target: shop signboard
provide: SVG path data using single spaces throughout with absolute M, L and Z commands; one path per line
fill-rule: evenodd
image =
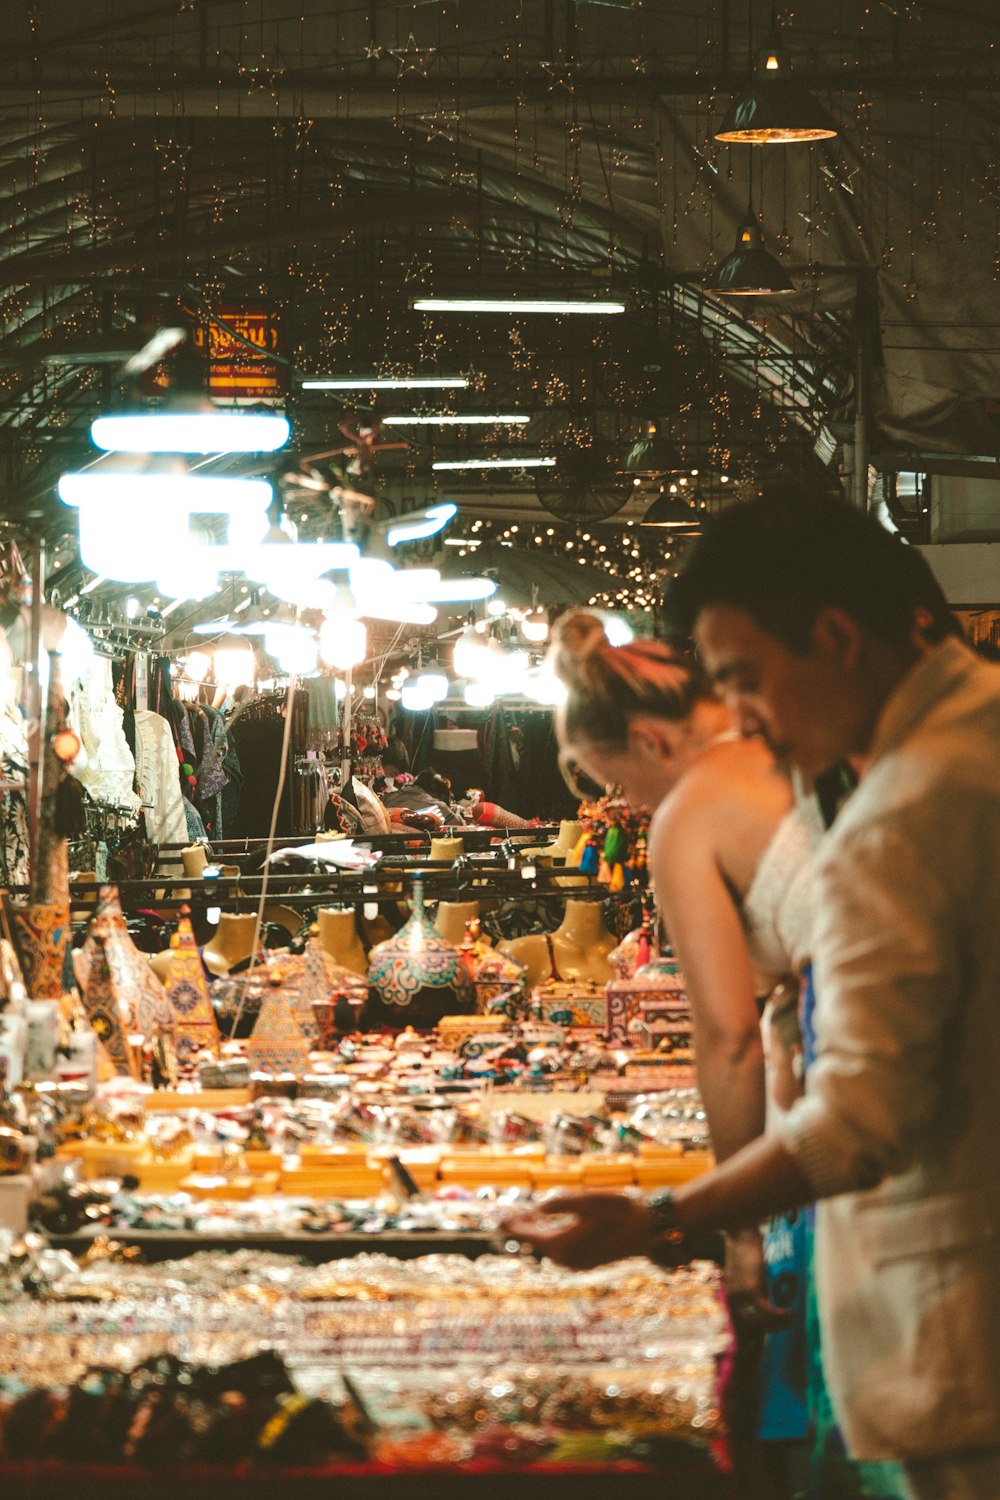
M 256 402 L 281 399 L 283 395 L 282 367 L 274 357 L 280 352 L 280 319 L 274 311 L 260 306 L 237 306 L 227 305 L 214 310 L 212 320 L 197 324 L 192 335 L 195 347 L 207 353 L 209 364 L 209 394 L 215 401 Z

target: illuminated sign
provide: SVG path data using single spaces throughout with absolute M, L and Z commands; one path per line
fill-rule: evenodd
M 216 309 L 212 323 L 197 325 L 192 334 L 195 347 L 207 353 L 209 361 L 209 394 L 214 400 L 257 401 L 281 398 L 283 390 L 282 368 L 273 358 L 280 350 L 280 324 L 276 313 L 259 309 L 227 306 Z

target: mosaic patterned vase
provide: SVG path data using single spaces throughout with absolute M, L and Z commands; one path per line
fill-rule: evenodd
M 170 958 L 166 994 L 176 1022 L 176 1042 L 178 1057 L 182 1062 L 203 1048 L 213 1048 L 219 1043 L 219 1034 L 206 977 L 189 916 L 181 915 L 177 928 L 170 941 Z
M 424 911 L 422 882 L 416 877 L 413 884 L 413 913 L 396 935 L 372 949 L 369 962 L 369 983 L 386 1006 L 397 1012 L 401 1024 L 431 1027 L 445 1014 L 470 1011 L 474 1008 L 473 987 L 459 951 L 437 934 Z
M 252 1069 L 272 1074 L 289 1072 L 301 1077 L 308 1069 L 310 1041 L 291 995 L 272 972 L 265 987 L 259 1015 L 247 1045 L 247 1058 Z
M 129 935 L 116 886 L 101 887 L 98 903 L 83 945 L 73 956 L 73 965 L 85 1006 L 89 1010 L 88 993 L 94 985 L 110 984 L 120 1014 L 128 1017 L 129 1029 L 152 1039 L 162 1030 L 173 1030 L 175 1017 L 163 985 Z M 92 972 L 98 959 L 108 972 L 99 976 Z
M 639 963 L 639 947 L 643 928 L 636 928 L 625 935 L 620 942 L 608 955 L 608 960 L 617 979 L 631 979 Z
M 314 1007 L 319 1002 L 336 1002 L 337 996 L 347 992 L 354 996 L 359 990 L 367 1000 L 367 981 L 330 960 L 316 941 L 308 941 L 304 953 L 272 953 L 267 961 L 268 975 L 281 986 L 309 1043 L 318 1047 L 322 1029 Z
M 527 973 L 523 965 L 494 948 L 481 937 L 479 922 L 475 919 L 467 923 L 466 934 L 460 951 L 462 962 L 473 988 L 477 1013 L 486 1014 L 502 996 L 505 1009 L 517 1006 L 527 993 Z
M 59 999 L 66 991 L 65 975 L 70 931 L 69 905 L 56 901 L 32 903 L 21 906 L 10 905 L 8 909 L 11 933 L 20 963 L 28 997 L 40 999 Z

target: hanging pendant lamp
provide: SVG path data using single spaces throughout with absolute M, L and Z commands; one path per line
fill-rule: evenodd
M 837 135 L 838 127 L 821 103 L 792 77 L 790 61 L 775 18 L 772 14 L 771 32 L 756 57 L 753 78 L 745 91 L 732 101 L 715 139 L 725 142 L 749 144 L 790 144 L 828 139 Z
M 622 465 L 624 471 L 635 476 L 657 477 L 662 474 L 675 471 L 683 467 L 681 455 L 676 446 L 662 434 L 657 421 L 650 419 L 644 425 L 644 431 L 625 455 Z
M 733 252 L 718 266 L 707 274 L 704 290 L 714 294 L 728 296 L 776 296 L 794 292 L 795 288 L 780 262 L 764 248 L 764 235 L 752 205 L 752 201 L 748 200 L 746 215 L 739 227 Z
M 681 494 L 665 492 L 658 496 L 639 523 L 641 527 L 653 527 L 669 529 L 676 534 L 692 533 L 700 529 L 700 522 L 693 506 Z

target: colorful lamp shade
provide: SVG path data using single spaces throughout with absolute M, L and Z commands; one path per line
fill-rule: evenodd
M 369 983 L 387 1008 L 403 1025 L 434 1026 L 443 1014 L 469 1012 L 475 1008 L 472 985 L 460 951 L 438 935 L 424 910 L 422 881 L 415 877 L 413 885 L 413 913 L 395 937 L 373 947 L 369 959 Z

